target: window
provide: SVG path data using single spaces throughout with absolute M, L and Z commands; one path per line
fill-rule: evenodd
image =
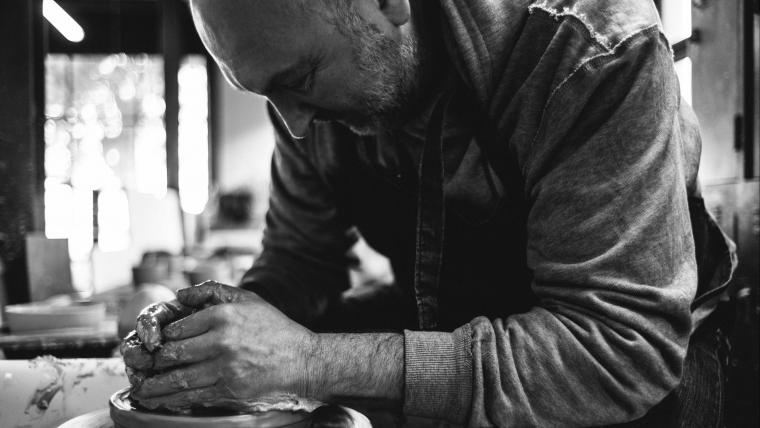
M 692 105 L 692 64 L 691 60 L 687 55 L 686 49 L 681 49 L 678 47 L 685 46 L 692 34 L 691 0 L 663 0 L 661 3 L 661 14 L 664 32 L 671 44 L 676 47 L 676 72 L 678 76 L 683 99 Z
M 129 193 L 134 192 L 162 197 L 167 194 L 167 151 L 165 121 L 164 76 L 163 58 L 158 55 L 137 54 L 85 55 L 51 54 L 46 57 L 45 190 L 45 230 L 47 238 L 68 238 L 75 285 L 80 292 L 91 290 L 91 252 L 96 247 L 105 253 L 126 250 L 130 245 Z M 209 176 L 208 123 L 208 82 L 205 56 L 192 54 L 183 60 L 177 77 L 179 86 L 179 189 L 183 211 L 192 214 L 202 213 L 208 199 Z
M 179 95 L 178 162 L 179 193 L 182 210 L 189 214 L 197 215 L 203 212 L 209 197 L 209 172 L 208 119 L 208 82 L 206 58 L 200 55 L 192 55 L 184 58 L 180 66 L 178 75 Z

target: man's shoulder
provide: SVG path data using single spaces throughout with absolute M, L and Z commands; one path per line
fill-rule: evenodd
M 509 45 L 521 38 L 527 22 L 532 16 L 545 15 L 557 22 L 575 21 L 583 25 L 588 32 L 592 40 L 609 49 L 642 30 L 661 25 L 659 14 L 653 2 L 645 0 L 489 0 L 440 0 L 450 30 L 459 35 L 458 40 L 475 39 L 480 40 L 491 53 L 500 51 L 499 46 L 489 46 L 489 44 Z M 501 51 L 506 52 L 503 45 Z
M 659 15 L 653 2 L 638 0 L 540 0 L 532 3 L 528 8 L 529 14 L 543 13 L 557 21 L 572 20 L 582 25 L 587 33 L 589 40 L 599 44 L 605 49 L 610 51 L 626 40 L 650 28 L 660 26 Z
M 515 97 L 516 91 L 526 83 L 530 86 L 543 86 L 550 91 L 588 60 L 597 57 L 612 57 L 625 51 L 616 48 L 637 37 L 657 37 L 661 26 L 657 10 L 652 1 L 638 0 L 441 0 L 447 27 L 445 34 L 451 57 L 462 78 L 471 88 L 479 101 L 486 106 Z

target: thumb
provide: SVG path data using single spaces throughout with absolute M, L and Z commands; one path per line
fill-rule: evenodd
M 197 308 L 225 303 L 234 303 L 240 301 L 242 292 L 240 289 L 222 284 L 215 281 L 207 281 L 199 285 L 178 290 L 177 293 L 177 299 L 181 304 Z

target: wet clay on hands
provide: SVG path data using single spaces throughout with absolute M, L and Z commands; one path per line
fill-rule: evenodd
M 127 369 L 131 369 L 144 371 L 151 370 L 154 365 L 154 359 L 152 355 L 141 342 L 135 330 L 127 335 L 120 345 L 120 350 L 124 360 Z
M 141 311 L 136 320 L 136 328 L 124 338 L 120 346 L 120 350 L 124 360 L 128 379 L 133 389 L 138 389 L 145 379 L 155 373 L 155 359 L 154 352 L 161 347 L 163 340 L 161 333 L 162 327 L 173 321 L 184 317 L 194 312 L 193 308 L 187 307 L 174 300 L 174 301 L 152 304 Z
M 133 402 L 146 409 L 167 411 L 172 413 L 185 414 L 205 408 L 223 409 L 237 413 L 247 413 L 272 409 L 282 406 L 292 410 L 305 405 L 291 395 L 267 397 L 269 399 L 241 400 L 214 388 L 196 389 L 189 388 L 186 380 L 178 378 L 171 378 L 181 390 L 175 394 L 153 397 L 141 396 L 140 391 L 149 380 L 166 373 L 167 362 L 177 358 L 170 357 L 173 347 L 164 344 L 166 339 L 161 330 L 166 326 L 205 308 L 227 303 L 235 303 L 243 301 L 257 301 L 258 297 L 241 293 L 221 284 L 210 281 L 195 289 L 206 293 L 195 293 L 185 297 L 183 303 L 194 306 L 185 306 L 176 300 L 151 305 L 141 311 L 137 318 L 136 329 L 124 339 L 121 348 L 131 386 L 130 398 Z
M 141 342 L 149 352 L 153 352 L 161 346 L 162 341 L 161 328 L 171 322 L 191 314 L 195 309 L 183 305 L 176 300 L 168 302 L 163 302 L 151 305 L 142 310 L 137 318 L 136 325 L 136 333 Z

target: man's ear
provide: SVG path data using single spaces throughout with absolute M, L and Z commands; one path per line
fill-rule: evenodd
M 398 27 L 399 27 L 407 23 L 411 18 L 411 14 L 409 0 L 377 0 L 377 2 L 381 11 L 391 23 Z

